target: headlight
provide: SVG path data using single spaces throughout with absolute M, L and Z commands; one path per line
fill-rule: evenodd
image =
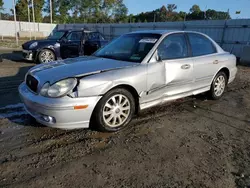
M 36 42 L 32 43 L 29 47 L 30 49 L 35 48 L 38 44 L 38 42 Z
M 77 83 L 77 80 L 74 78 L 70 78 L 68 79 L 62 80 L 58 82 L 57 82 L 51 86 L 50 85 L 49 83 L 45 83 L 41 89 L 40 94 L 44 96 L 51 97 L 53 98 L 60 97 L 67 94 L 72 90 L 74 89 Z

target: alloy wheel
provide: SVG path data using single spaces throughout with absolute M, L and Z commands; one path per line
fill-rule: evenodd
M 225 89 L 226 85 L 226 81 L 223 75 L 219 75 L 221 76 L 218 76 L 215 82 L 214 87 L 214 94 L 218 97 L 222 95 Z
M 103 119 L 106 125 L 110 126 L 111 127 L 118 127 L 124 123 L 128 118 L 130 114 L 131 106 L 130 102 L 126 96 L 121 94 L 117 94 L 108 99 L 103 108 Z
M 42 52 L 41 51 L 40 59 L 42 63 L 48 63 L 54 61 L 54 56 L 53 52 L 46 50 Z

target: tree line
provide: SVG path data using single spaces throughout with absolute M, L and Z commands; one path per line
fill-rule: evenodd
M 164 22 L 168 21 L 201 20 L 208 19 L 212 20 L 216 20 L 231 19 L 229 12 L 218 11 L 211 9 L 206 10 L 202 11 L 198 5 L 194 5 L 190 8 L 189 12 L 182 12 L 184 11 L 177 12 L 177 5 L 173 4 L 164 5 L 160 8 L 152 11 L 139 13 L 134 15 L 132 14 L 128 15 L 128 9 L 122 0 L 56 0 L 52 0 L 52 15 L 54 23 L 125 23 L 148 22 Z M 50 23 L 50 0 L 34 0 L 34 5 L 35 21 L 37 22 Z M 28 9 L 30 9 L 30 20 L 32 20 L 32 9 L 31 0 L 16 0 L 16 13 L 18 21 L 28 21 Z M 9 20 L 13 20 L 13 11 L 11 8 L 11 13 L 1 13 L 1 19 Z M 0 0 L 0 13 L 4 10 L 4 5 L 3 0 Z
M 177 5 L 173 4 L 169 4 L 166 6 L 163 5 L 161 8 L 148 12 L 143 12 L 136 15 L 129 14 L 131 15 L 127 16 L 129 17 L 130 22 L 156 22 L 177 21 L 181 21 L 202 20 L 220 20 L 231 19 L 229 12 L 218 11 L 211 9 L 207 9 L 209 10 L 202 11 L 198 5 L 194 5 L 190 8 L 189 12 L 182 12 L 184 11 L 177 12 Z

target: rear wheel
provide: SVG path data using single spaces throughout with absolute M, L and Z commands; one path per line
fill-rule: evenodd
M 55 56 L 54 52 L 48 49 L 44 49 L 39 53 L 38 58 L 39 63 L 48 63 L 54 61 L 55 61 Z
M 215 100 L 216 100 L 222 97 L 223 94 L 227 85 L 228 79 L 225 73 L 223 72 L 219 72 L 215 77 L 212 83 L 211 88 L 209 92 L 210 97 Z
M 103 96 L 103 97 L 98 103 L 93 114 L 93 118 L 92 119 L 96 124 L 98 129 L 102 131 L 107 131 L 112 132 L 117 131 L 121 129 L 127 125 L 131 120 L 135 112 L 135 102 L 132 94 L 128 91 L 125 89 L 119 88 L 110 91 Z

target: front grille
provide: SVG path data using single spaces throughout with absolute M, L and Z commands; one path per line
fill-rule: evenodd
M 37 92 L 38 82 L 38 80 L 32 76 L 31 75 L 27 75 L 26 80 L 26 84 L 33 92 Z

